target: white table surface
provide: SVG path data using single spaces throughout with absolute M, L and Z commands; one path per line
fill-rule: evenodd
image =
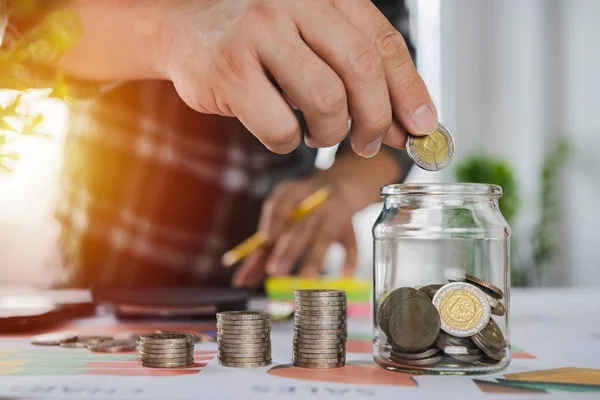
M 501 374 L 470 377 L 453 377 L 419 376 L 412 378 L 417 385 L 413 387 L 322 382 L 274 376 L 267 373 L 268 368 L 246 370 L 230 369 L 219 366 L 214 358 L 198 374 L 172 377 L 81 375 L 46 375 L 42 374 L 14 375 L 3 360 L 12 360 L 15 356 L 0 352 L 0 399 L 6 398 L 99 399 L 297 399 L 478 399 L 529 398 L 552 399 L 575 398 L 600 399 L 600 392 L 578 393 L 550 390 L 545 393 L 523 394 L 485 393 L 472 378 L 490 381 L 510 373 L 566 367 L 600 368 L 600 288 L 550 288 L 546 289 L 513 290 L 511 294 L 511 329 L 512 343 L 537 358 L 534 359 L 515 359 L 509 368 Z M 274 365 L 289 363 L 291 355 L 292 323 L 274 324 L 272 332 L 273 359 Z M 0 348 L 31 350 L 27 338 L 10 338 L 0 336 Z M 78 321 L 78 325 L 87 329 L 115 324 L 113 317 L 96 317 Z M 356 319 L 349 321 L 349 333 L 370 333 L 370 319 Z M 372 362 L 370 354 L 348 353 L 348 361 Z M 214 350 L 217 346 L 212 343 L 197 344 L 197 350 Z M 260 307 L 263 302 L 252 302 L 253 307 Z M 169 324 L 164 324 L 164 330 L 169 330 Z

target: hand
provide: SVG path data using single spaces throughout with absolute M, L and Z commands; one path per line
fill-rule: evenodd
M 166 78 L 171 79 L 183 100 L 196 111 L 237 117 L 269 149 L 278 153 L 287 153 L 296 148 L 302 140 L 300 128 L 290 103 L 303 111 L 307 124 L 306 143 L 313 147 L 328 147 L 339 143 L 347 135 L 348 119 L 352 118 L 351 141 L 354 152 L 366 157 L 375 155 L 383 142 L 398 148 L 405 146 L 407 132 L 419 135 L 433 132 L 437 123 L 437 113 L 423 81 L 415 69 L 403 38 L 369 0 L 181 0 L 172 6 L 162 25 L 161 67 Z
M 313 179 L 286 182 L 280 185 L 264 203 L 259 228 L 267 237 L 268 244 L 249 255 L 236 272 L 233 282 L 235 286 L 256 286 L 263 280 L 265 273 L 274 276 L 289 275 L 298 260 L 302 258 L 302 264 L 298 275 L 305 277 L 314 277 L 321 271 L 324 256 L 332 243 L 339 242 L 345 247 L 346 256 L 343 272 L 350 275 L 356 267 L 357 249 L 355 235 L 352 223 L 352 217 L 355 211 L 351 203 L 345 199 L 343 187 L 331 186 L 332 192 L 326 202 L 296 223 L 289 222 L 288 217 L 295 207 L 307 197 L 322 187 L 321 183 Z

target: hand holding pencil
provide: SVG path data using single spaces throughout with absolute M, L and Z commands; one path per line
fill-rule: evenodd
M 231 267 L 240 261 L 264 244 L 266 240 L 265 234 L 259 231 L 234 248 L 225 253 L 221 260 L 223 265 L 227 267 Z M 317 191 L 302 201 L 293 211 L 289 216 L 289 220 L 292 222 L 297 222 L 311 212 L 323 204 L 329 198 L 329 189 L 324 188 Z

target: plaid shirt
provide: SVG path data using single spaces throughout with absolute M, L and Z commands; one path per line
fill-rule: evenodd
M 317 151 L 303 144 L 287 156 L 271 153 L 235 119 L 197 113 L 185 105 L 169 82 L 130 82 L 103 94 L 89 102 L 81 102 L 72 106 L 65 148 L 65 161 L 61 178 L 61 197 L 56 215 L 62 226 L 60 241 L 65 266 L 72 274 L 72 285 L 119 287 L 198 284 L 227 285 L 233 272 L 219 267 L 220 255 L 255 232 L 263 201 L 277 184 L 284 180 L 305 177 L 313 171 Z M 379 0 L 389 18 L 406 28 L 407 13 L 403 5 L 393 0 Z M 394 151 L 407 172 L 410 164 L 405 152 Z M 347 151 L 348 141 L 341 144 L 338 152 Z

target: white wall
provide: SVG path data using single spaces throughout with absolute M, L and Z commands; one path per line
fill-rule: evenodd
M 523 201 L 521 213 L 513 227 L 521 239 L 530 238 L 539 215 L 539 182 L 540 166 L 544 155 L 556 138 L 565 134 L 574 142 L 574 159 L 566 172 L 562 187 L 565 193 L 563 200 L 563 213 L 558 234 L 561 241 L 557 257 L 541 283 L 553 285 L 571 284 L 600 285 L 600 249 L 594 232 L 600 228 L 600 211 L 595 206 L 600 195 L 600 167 L 597 155 L 600 136 L 600 123 L 597 116 L 598 102 L 595 98 L 600 89 L 600 25 L 596 19 L 600 14 L 600 2 L 593 0 L 444 0 L 442 4 L 442 99 L 448 124 L 455 134 L 457 143 L 457 160 L 475 152 L 483 152 L 506 159 L 516 169 Z M 523 240 L 519 247 L 526 258 L 530 252 L 529 241 Z

